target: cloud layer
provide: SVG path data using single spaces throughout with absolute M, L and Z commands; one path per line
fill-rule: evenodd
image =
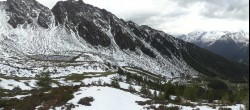
M 194 31 L 239 31 L 243 30 L 248 32 L 249 28 L 249 0 L 82 0 L 85 2 L 101 8 L 104 8 L 109 11 L 113 13 L 119 17 L 126 20 L 131 20 L 141 25 L 148 25 L 159 30 L 162 30 L 169 33 L 188 33 Z M 52 8 L 58 0 L 36 0 L 50 8 Z

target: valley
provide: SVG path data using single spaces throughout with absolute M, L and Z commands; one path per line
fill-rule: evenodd
M 5 1 L 0 1 L 0 110 L 83 110 L 176 110 L 249 110 L 248 106 L 249 102 L 249 68 L 247 65 L 234 62 L 212 52 L 188 42 L 178 39 L 171 35 L 162 31 L 154 29 L 146 25 L 139 25 L 131 21 L 126 21 L 120 18 L 108 11 L 85 3 L 81 0 L 74 0 L 58 1 L 52 9 L 47 8 L 35 0 L 9 0 Z

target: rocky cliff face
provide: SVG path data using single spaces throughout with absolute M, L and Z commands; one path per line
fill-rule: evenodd
M 33 70 L 32 72 L 26 71 L 26 74 L 34 74 L 44 69 L 43 65 L 54 65 L 46 67 L 48 71 L 57 70 L 59 65 L 64 67 L 57 74 L 75 72 L 83 72 L 82 67 L 86 67 L 86 64 L 93 67 L 98 68 L 104 71 L 111 69 L 110 64 L 114 66 L 130 66 L 144 69 L 153 73 L 164 76 L 168 78 L 179 77 L 187 75 L 197 75 L 201 73 L 208 75 L 219 75 L 223 77 L 232 77 L 234 72 L 238 72 L 241 79 L 248 71 L 247 67 L 237 68 L 233 62 L 232 64 L 223 58 L 215 55 L 190 43 L 179 40 L 168 34 L 151 28 L 147 26 L 140 26 L 133 22 L 120 19 L 111 13 L 103 9 L 98 8 L 80 1 L 71 0 L 67 1 L 59 1 L 51 11 L 34 0 L 8 0 L 5 6 L 0 11 L 3 15 L 7 13 L 8 18 L 0 16 L 2 28 L 0 27 L 1 31 L 0 48 L 3 52 L 0 56 L 4 61 L 0 62 L 0 68 L 8 65 L 8 70 L 2 70 L 2 72 L 7 74 L 11 70 L 15 75 L 17 71 L 24 71 L 23 65 L 25 62 L 25 69 Z M 8 63 L 10 56 L 20 57 L 20 59 L 11 59 L 12 63 Z M 56 56 L 59 60 L 55 62 L 51 61 L 46 61 L 46 59 L 52 59 Z M 24 63 L 16 66 L 20 62 Z M 227 63 L 225 67 L 224 63 Z M 236 67 L 233 69 L 230 67 Z M 70 70 L 64 70 L 70 68 Z
M 107 21 L 103 16 L 110 16 L 104 14 L 106 13 L 102 13 L 101 10 L 96 9 L 93 7 L 82 2 L 74 1 L 59 1 L 52 10 L 53 14 L 54 13 L 57 24 L 58 25 L 64 25 L 68 28 L 74 30 L 74 32 L 78 32 L 79 36 L 80 36 L 91 44 L 95 46 L 99 46 L 98 45 L 106 47 L 110 45 L 111 44 L 111 40 L 105 32 L 104 32 L 100 30 L 109 28 L 107 26 L 108 22 Z
M 49 8 L 45 7 L 36 1 L 34 0 L 24 0 L 26 1 L 20 0 L 7 0 L 7 7 L 6 11 L 7 11 L 10 18 L 8 22 L 11 25 L 15 28 L 16 28 L 18 24 L 24 24 L 26 23 L 31 24 L 38 23 L 41 27 L 48 28 L 51 23 L 52 14 Z

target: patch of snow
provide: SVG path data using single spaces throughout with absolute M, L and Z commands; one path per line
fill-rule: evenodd
M 25 97 L 31 96 L 33 94 L 30 94 L 26 95 L 18 95 L 12 98 L 14 98 L 21 99 Z
M 25 83 L 13 80 L 14 79 L 6 79 L 0 78 L 0 87 L 3 87 L 1 88 L 11 90 L 15 88 L 15 87 L 19 87 L 23 90 L 31 90 L 32 88 L 31 87 L 26 85 Z
M 67 102 L 72 104 L 77 105 L 74 109 L 73 107 L 72 110 L 143 110 L 143 107 L 137 104 L 135 101 L 144 101 L 147 99 L 142 98 L 139 96 L 120 90 L 108 87 L 93 87 L 85 88 L 87 87 L 82 87 L 78 92 L 74 93 L 74 98 L 71 100 Z M 83 97 L 93 97 L 94 99 L 94 100 L 91 104 L 91 106 L 86 106 L 78 104 L 78 102 L 81 98 L 85 98 Z M 55 109 L 60 110 L 61 110 L 61 107 L 58 107 Z

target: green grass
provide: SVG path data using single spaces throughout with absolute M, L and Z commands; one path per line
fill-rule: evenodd
M 75 82 L 78 82 L 85 79 L 86 78 L 101 77 L 106 76 L 117 73 L 115 72 L 86 72 L 88 73 L 77 74 L 75 73 L 65 77 L 62 77 L 66 79 L 64 80 L 71 80 Z M 89 75 L 94 75 L 92 76 L 87 76 Z
M 43 109 L 45 110 L 50 108 L 53 107 L 65 105 L 68 101 L 74 97 L 73 94 L 75 92 L 80 88 L 77 86 L 73 87 L 66 87 L 52 88 L 49 93 L 43 93 L 48 91 L 36 90 L 29 91 L 33 94 L 30 96 L 26 97 L 21 100 L 15 99 L 3 100 L 1 101 L 0 99 L 0 106 L 7 110 L 15 109 L 16 110 L 34 110 L 35 108 L 36 107 L 42 104 L 43 104 Z
M 65 80 L 71 80 L 77 82 L 78 82 L 88 77 L 84 76 L 86 75 L 80 74 L 72 74 L 70 75 L 65 77 Z
M 156 74 L 154 74 L 145 70 L 133 67 L 128 67 L 130 68 L 123 67 L 123 69 L 130 71 L 136 72 L 137 73 L 141 75 L 142 75 L 156 79 L 158 79 L 164 81 L 166 80 L 161 76 Z

